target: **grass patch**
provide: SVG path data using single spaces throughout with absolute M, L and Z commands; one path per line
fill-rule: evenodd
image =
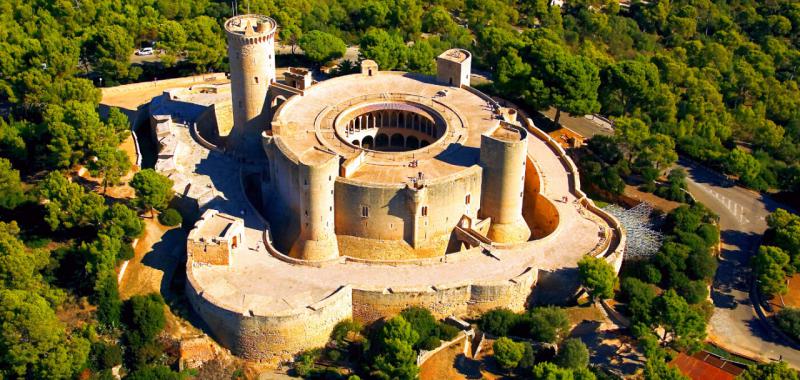
M 748 365 L 754 364 L 758 364 L 757 362 L 738 356 L 732 354 L 712 344 L 708 343 L 704 343 L 703 350 L 704 350 L 728 360 Z
M 592 199 L 592 200 L 598 208 L 604 208 L 610 205 L 610 203 L 605 201 L 601 200 Z

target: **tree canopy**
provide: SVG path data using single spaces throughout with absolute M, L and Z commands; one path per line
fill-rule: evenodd
M 616 283 L 617 277 L 615 270 L 607 261 L 602 258 L 597 258 L 590 256 L 586 256 L 578 262 L 578 266 L 581 283 L 589 292 L 593 299 L 605 299 L 613 297 L 614 289 Z
M 144 207 L 149 210 L 157 209 L 162 210 L 167 207 L 174 194 L 172 190 L 173 181 L 152 169 L 145 169 L 136 173 L 129 185 L 135 189 L 138 202 Z
M 343 56 L 346 50 L 346 46 L 342 40 L 334 35 L 320 31 L 316 30 L 305 33 L 299 38 L 298 43 L 303 50 L 305 55 L 311 60 L 319 64 L 322 64 Z
M 77 334 L 68 335 L 63 324 L 59 320 L 45 299 L 35 293 L 23 290 L 0 290 L 0 323 L 3 327 L 0 331 L 0 372 L 5 377 L 18 378 L 70 378 L 81 369 L 87 358 L 89 350 L 89 342 Z

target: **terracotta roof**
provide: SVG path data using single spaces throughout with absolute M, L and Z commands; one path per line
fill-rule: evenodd
M 702 351 L 691 356 L 681 353 L 669 364 L 676 367 L 685 375 L 694 380 L 733 380 L 746 369 L 743 366 L 723 359 L 708 352 Z

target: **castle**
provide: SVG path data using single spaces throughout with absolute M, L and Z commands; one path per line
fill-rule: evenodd
M 580 257 L 588 254 L 606 258 L 619 270 L 625 236 L 616 219 L 600 210 L 580 191 L 577 171 L 561 147 L 515 108 L 506 107 L 470 86 L 472 55 L 464 49 L 451 49 L 438 56 L 435 77 L 403 72 L 380 71 L 375 61 L 362 60 L 360 73 L 315 82 L 307 70 L 293 68 L 285 72 L 282 83 L 276 76 L 274 48 L 275 20 L 260 15 L 241 15 L 225 22 L 230 63 L 230 95 L 234 126 L 222 143 L 226 153 L 242 157 L 264 155 L 266 164 L 260 170 L 259 195 L 248 199 L 255 206 L 252 214 L 231 215 L 211 210 L 205 211 L 187 240 L 187 294 L 196 312 L 202 317 L 217 340 L 237 354 L 250 359 L 286 359 L 298 351 L 325 344 L 335 323 L 349 317 L 366 322 L 393 315 L 409 306 L 424 306 L 441 318 L 451 315 L 473 317 L 498 306 L 522 311 L 538 285 L 561 268 L 572 268 Z M 573 282 L 554 284 L 558 292 L 574 290 Z

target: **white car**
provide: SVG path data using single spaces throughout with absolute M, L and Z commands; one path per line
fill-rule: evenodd
M 154 49 L 151 47 L 145 47 L 147 48 L 143 48 L 136 51 L 135 54 L 140 56 L 153 55 L 154 53 Z

